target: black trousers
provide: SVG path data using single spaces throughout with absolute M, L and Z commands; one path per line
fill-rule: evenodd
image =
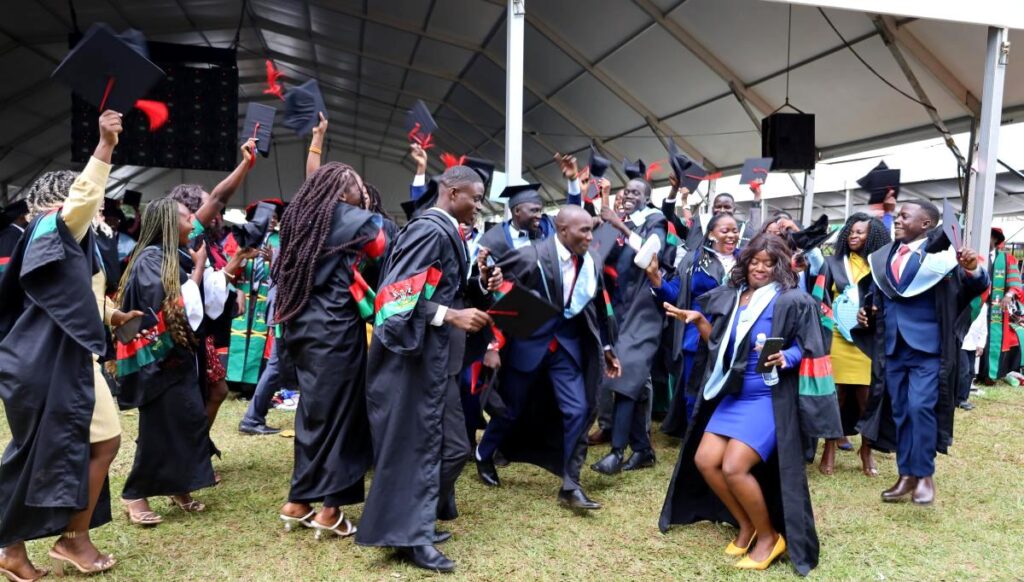
M 974 350 L 960 350 L 959 353 L 960 360 L 959 365 L 959 374 L 956 397 L 957 404 L 964 402 L 968 400 L 975 373 L 974 369 L 976 359 Z
M 444 406 L 440 477 L 441 481 L 438 495 L 437 518 L 441 520 L 452 520 L 458 516 L 454 493 L 456 482 L 469 458 L 471 452 L 461 400 L 458 374 L 449 376 Z

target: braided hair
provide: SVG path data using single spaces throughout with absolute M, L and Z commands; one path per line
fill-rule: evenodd
M 388 220 L 393 220 L 383 207 L 382 196 L 378 189 L 372 184 L 364 181 L 364 185 L 368 196 L 368 204 L 367 209 L 371 212 L 379 215 Z
M 879 219 L 862 212 L 858 212 L 850 216 L 840 231 L 834 247 L 834 256 L 845 257 L 851 253 L 848 242 L 849 236 L 854 224 L 868 221 L 868 230 L 864 245 L 858 254 L 865 258 L 872 253 L 891 242 L 889 231 Z
M 322 166 L 307 178 L 283 214 L 280 225 L 280 254 L 272 266 L 271 275 L 277 287 L 275 323 L 288 322 L 301 313 L 307 305 L 313 288 L 318 260 L 342 252 L 348 252 L 366 242 L 366 237 L 361 237 L 338 247 L 326 248 L 327 240 L 331 232 L 335 206 L 343 201 L 344 194 L 352 188 L 363 189 L 363 181 L 351 166 L 338 162 L 331 162 Z
M 29 220 L 33 219 L 41 213 L 45 212 L 63 203 L 69 194 L 71 188 L 80 173 L 67 170 L 59 170 L 45 173 L 33 182 L 29 188 L 26 198 L 29 208 Z
M 175 344 L 190 350 L 194 348 L 196 341 L 181 303 L 180 268 L 178 254 L 179 239 L 178 210 L 179 202 L 171 197 L 163 197 L 147 204 L 142 216 L 138 242 L 121 279 L 117 294 L 116 304 L 123 307 L 124 295 L 137 258 L 147 248 L 152 245 L 158 245 L 162 252 L 161 267 L 161 281 L 164 293 L 164 300 L 160 308 L 164 314 L 167 327 Z

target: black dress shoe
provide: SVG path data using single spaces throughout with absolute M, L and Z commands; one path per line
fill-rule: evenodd
M 564 489 L 558 493 L 558 500 L 559 504 L 575 509 L 590 510 L 596 510 L 601 508 L 601 504 L 588 498 L 581 489 L 566 490 Z
M 623 453 L 620 451 L 613 450 L 598 462 L 591 466 L 592 470 L 603 474 L 610 475 L 616 474 L 621 470 L 623 462 Z
M 455 568 L 455 563 L 449 559 L 432 545 L 427 546 L 416 546 L 399 548 L 400 553 L 418 567 L 423 569 L 440 572 L 452 572 Z
M 258 425 L 251 425 L 239 424 L 239 432 L 243 434 L 261 436 L 272 435 L 280 433 L 282 429 L 270 427 L 264 424 Z
M 654 452 L 650 449 L 640 452 L 634 451 L 626 461 L 621 469 L 624 471 L 629 471 L 652 467 L 655 465 L 656 459 Z
M 451 539 L 452 533 L 448 531 L 439 531 L 435 530 L 433 541 L 435 545 L 443 543 Z
M 972 410 L 976 407 L 970 402 L 966 400 L 958 404 L 958 407 L 963 410 L 968 411 Z
M 478 474 L 482 482 L 489 487 L 500 487 L 500 482 L 499 477 L 492 459 L 489 458 L 484 460 L 477 460 L 476 465 Z

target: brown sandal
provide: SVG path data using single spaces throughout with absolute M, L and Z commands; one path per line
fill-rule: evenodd
M 146 527 L 156 526 L 163 522 L 163 517 L 152 511 L 142 511 L 136 512 L 131 509 L 132 505 L 143 499 L 137 499 L 131 500 L 123 499 L 122 501 L 125 505 L 125 512 L 128 517 L 131 524 Z
M 86 575 L 104 572 L 109 570 L 117 564 L 117 560 L 111 555 L 101 555 L 99 559 L 88 565 L 82 565 L 69 556 L 57 550 L 56 545 L 49 550 L 48 554 L 53 562 L 54 570 L 54 574 L 58 577 L 63 577 L 66 571 L 66 567 L 70 565 L 79 572 Z M 82 534 L 79 532 L 64 532 L 62 537 L 68 539 L 73 539 Z

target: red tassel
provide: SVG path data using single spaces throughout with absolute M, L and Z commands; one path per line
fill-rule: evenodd
M 664 161 L 655 161 L 650 164 L 647 169 L 645 175 L 645 179 L 650 182 L 654 173 L 660 170 L 663 166 Z
M 464 156 L 457 157 L 449 152 L 445 152 L 439 157 L 444 164 L 446 169 L 456 166 L 463 165 L 466 157 Z
M 266 62 L 267 87 L 262 93 L 277 96 L 279 99 L 284 100 L 283 91 L 283 87 L 278 83 L 278 79 L 284 75 L 281 72 L 277 70 L 272 61 L 268 59 Z
M 134 106 L 145 114 L 149 122 L 149 132 L 155 132 L 163 126 L 169 120 L 169 112 L 165 103 L 151 100 L 137 100 Z

